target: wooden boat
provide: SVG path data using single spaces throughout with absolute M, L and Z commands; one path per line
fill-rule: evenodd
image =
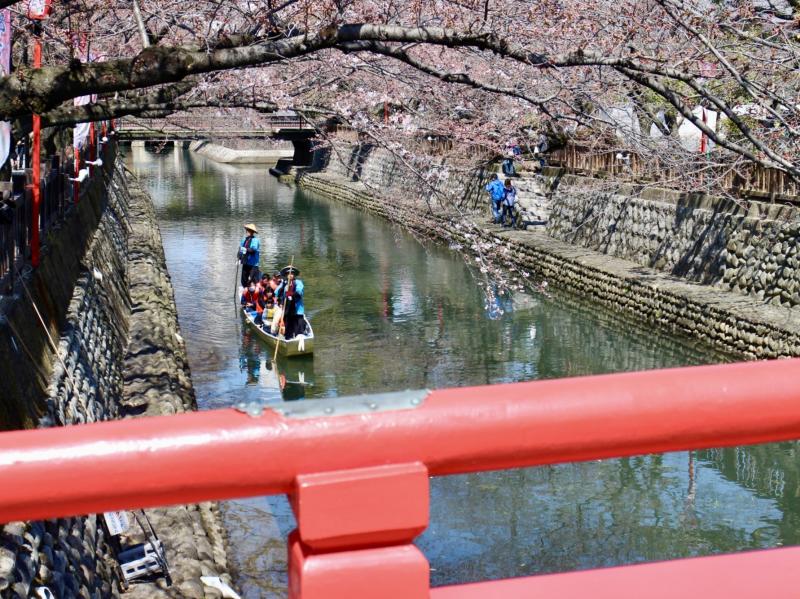
M 282 335 L 272 335 L 268 328 L 257 325 L 254 321 L 257 312 L 241 308 L 246 322 L 262 340 L 266 341 L 271 347 L 278 345 L 278 353 L 283 356 L 289 357 L 296 356 L 309 355 L 313 353 L 314 341 L 314 334 L 309 320 L 303 316 L 306 328 L 306 334 L 297 336 L 287 341 Z

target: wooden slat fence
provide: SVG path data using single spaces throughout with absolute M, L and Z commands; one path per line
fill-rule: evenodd
M 658 163 L 647 162 L 640 156 L 634 153 L 615 151 L 598 152 L 586 147 L 571 144 L 549 153 L 547 159 L 549 164 L 560 167 L 571 173 L 599 177 L 605 176 L 644 183 L 653 182 L 669 187 L 681 177 L 689 175 L 707 179 L 716 179 L 720 187 L 737 196 L 775 199 L 779 198 L 800 202 L 800 184 L 784 171 L 753 165 L 722 171 L 715 167 L 710 167 L 699 162 L 694 167 L 694 172 L 684 169 L 680 173 L 670 168 L 661 167 Z

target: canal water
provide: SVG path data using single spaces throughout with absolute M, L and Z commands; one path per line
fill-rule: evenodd
M 271 404 L 283 401 L 314 400 L 371 392 L 507 382 L 717 362 L 726 358 L 677 338 L 622 323 L 595 306 L 566 297 L 520 292 L 486 297 L 484 280 L 457 253 L 439 246 L 426 246 L 384 220 L 279 184 L 261 167 L 220 165 L 184 150 L 131 148 L 125 158 L 154 198 L 200 409 L 213 409 L 241 402 Z M 658 455 L 432 479 L 431 526 L 417 541 L 431 562 L 433 585 L 437 585 L 799 543 L 797 446 L 788 444 Z M 235 310 L 235 252 L 246 222 L 257 223 L 262 246 L 261 269 L 273 271 L 294 260 L 306 284 L 306 306 L 317 336 L 314 357 L 271 364 L 269 349 L 247 331 Z M 294 524 L 284 497 L 229 501 L 222 508 L 231 543 L 230 557 L 246 599 L 285 596 L 285 537 Z M 241 456 L 245 459 L 282 459 L 278 456 Z

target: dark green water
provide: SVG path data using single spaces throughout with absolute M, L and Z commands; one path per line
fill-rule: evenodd
M 222 166 L 182 150 L 158 155 L 135 147 L 126 157 L 154 198 L 200 406 L 206 410 L 245 401 L 270 403 L 298 399 L 318 399 L 370 392 L 505 382 L 716 362 L 725 358 L 676 338 L 622 324 L 595 307 L 563 297 L 523 293 L 486 300 L 481 281 L 457 254 L 443 247 L 427 247 L 383 221 L 338 204 L 279 185 L 263 167 Z M 795 443 L 759 447 L 671 454 L 433 479 L 431 525 L 417 543 L 430 559 L 434 585 L 798 543 L 798 471 Z M 314 358 L 278 363 L 278 373 L 288 382 L 282 388 L 268 358 L 269 350 L 245 330 L 234 308 L 235 254 L 244 223 L 252 221 L 260 228 L 262 269 L 273 270 L 295 259 L 306 285 L 306 306 L 317 336 Z M 285 579 L 285 548 L 281 538 L 294 526 L 285 498 L 257 498 L 225 503 L 224 513 L 232 544 L 231 558 L 240 575 L 237 582 L 247 598 L 282 596 Z

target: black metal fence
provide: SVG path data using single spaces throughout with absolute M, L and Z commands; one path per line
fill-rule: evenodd
M 32 169 L 12 170 L 12 182 L 10 195 L 0 201 L 0 295 L 9 293 L 13 288 L 15 279 L 24 267 L 31 263 L 31 243 L 33 228 L 33 198 Z M 48 157 L 42 164 L 39 218 L 37 224 L 42 247 L 46 244 L 48 232 L 63 222 L 75 204 L 75 187 L 71 178 L 75 178 L 77 171 L 74 157 L 63 158 L 57 155 Z M 102 168 L 95 167 L 90 169 L 92 174 L 80 184 L 80 195 L 84 194 L 95 177 L 102 176 Z M 81 151 L 80 162 L 82 166 L 89 157 L 88 149 Z M 101 145 L 98 155 L 104 158 L 108 154 L 105 150 L 106 145 Z

